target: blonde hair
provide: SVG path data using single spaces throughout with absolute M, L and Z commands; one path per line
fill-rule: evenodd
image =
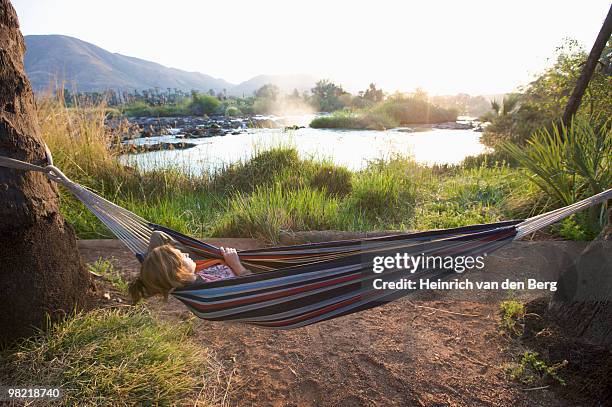
M 167 298 L 169 293 L 172 289 L 184 286 L 194 280 L 194 275 L 185 266 L 183 260 L 183 254 L 171 245 L 166 244 L 156 247 L 150 251 L 141 265 L 139 277 L 129 285 L 129 291 L 134 303 L 136 303 L 142 299 L 157 295 L 161 295 Z

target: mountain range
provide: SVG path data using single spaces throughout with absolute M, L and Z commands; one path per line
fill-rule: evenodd
M 175 88 L 188 91 L 196 90 L 205 92 L 212 88 L 216 93 L 226 89 L 227 94 L 239 96 L 250 95 L 265 84 L 274 84 L 287 93 L 297 89 L 301 92 L 313 88 L 317 79 L 309 75 L 302 74 L 292 75 L 260 75 L 238 84 L 233 84 L 221 78 L 217 78 L 198 72 L 190 72 L 174 68 L 167 67 L 157 63 L 137 58 L 109 52 L 93 44 L 72 37 L 61 35 L 25 35 L 26 51 L 24 65 L 33 89 L 38 92 L 48 90 L 53 83 L 64 81 L 69 89 L 75 86 L 78 91 L 88 92 L 93 91 L 104 91 L 109 89 L 122 90 L 143 90 L 157 87 L 162 89 Z

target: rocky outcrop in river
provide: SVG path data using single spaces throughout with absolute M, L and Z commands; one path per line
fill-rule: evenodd
M 278 128 L 282 126 L 271 118 L 260 116 L 233 118 L 222 116 L 200 117 L 188 116 L 190 117 L 137 117 L 128 119 L 130 131 L 122 135 L 122 140 L 125 141 L 137 138 L 146 137 L 173 135 L 178 139 L 189 139 L 219 136 L 230 134 L 239 134 L 244 132 L 249 128 Z M 107 123 L 110 127 L 118 127 L 118 123 L 111 121 Z

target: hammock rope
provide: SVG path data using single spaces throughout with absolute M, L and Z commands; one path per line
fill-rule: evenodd
M 246 322 L 264 327 L 283 329 L 296 328 L 374 307 L 409 294 L 412 290 L 378 290 L 373 287 L 374 278 L 387 283 L 421 279 L 445 279 L 457 273 L 440 267 L 409 272 L 395 267 L 379 275 L 372 272 L 373 257 L 402 252 L 414 256 L 436 255 L 453 257 L 488 253 L 512 241 L 534 232 L 573 214 L 612 198 L 612 188 L 565 207 L 526 219 L 415 233 L 403 233 L 380 237 L 294 245 L 239 251 L 240 260 L 254 273 L 247 276 L 205 283 L 195 283 L 174 291 L 172 295 L 181 301 L 197 316 L 210 320 Z M 72 181 L 55 166 L 47 148 L 48 165 L 40 166 L 0 155 L 0 167 L 42 173 L 51 180 L 65 187 L 111 230 L 142 263 L 146 254 L 150 238 L 155 231 L 162 231 L 170 235 L 190 251 L 195 260 L 221 259 L 222 255 L 219 248 L 151 222 L 107 200 L 94 192 Z

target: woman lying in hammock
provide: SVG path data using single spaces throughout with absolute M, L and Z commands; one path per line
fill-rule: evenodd
M 139 277 L 129 285 L 129 292 L 135 304 L 142 299 L 156 295 L 162 295 L 165 299 L 171 291 L 199 280 L 207 282 L 244 275 L 252 273 L 242 265 L 235 249 L 220 247 L 225 261 L 217 260 L 196 263 L 190 258 L 188 252 L 182 245 L 167 234 L 157 231 L 152 234 L 148 248 L 148 252 L 141 266 Z

